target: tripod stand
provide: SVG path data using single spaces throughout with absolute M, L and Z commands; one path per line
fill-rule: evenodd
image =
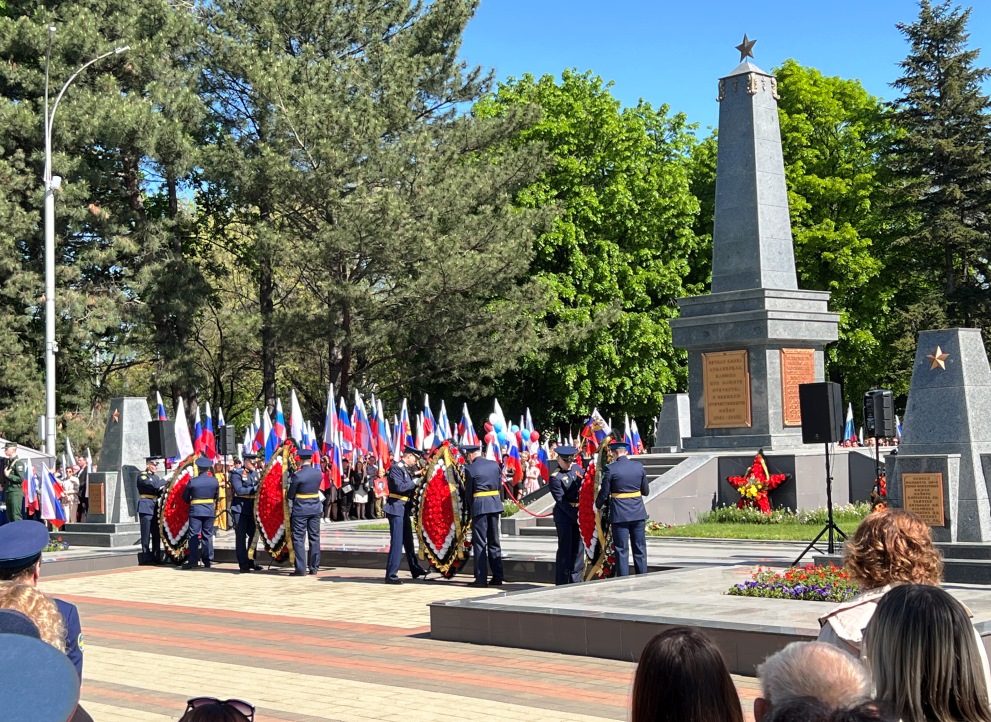
M 827 508 L 827 523 L 814 539 L 803 551 L 795 561 L 793 566 L 797 566 L 810 550 L 814 548 L 823 536 L 827 534 L 827 554 L 834 554 L 834 531 L 844 541 L 847 535 L 834 523 L 832 496 L 832 481 L 830 461 L 830 442 L 826 441 L 824 445 L 825 449 L 825 461 Z

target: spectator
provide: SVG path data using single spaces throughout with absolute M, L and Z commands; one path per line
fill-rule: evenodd
M 30 635 L 14 634 L 1 634 L 0 639 L 0 669 L 4 669 L 4 674 L 0 674 L 0 699 L 2 699 L 3 719 L 38 722 L 66 722 L 70 720 L 92 720 L 84 711 L 77 715 L 80 687 L 79 679 L 72 664 L 64 654 Z
M 373 482 L 374 504 L 374 518 L 384 518 L 384 502 L 388 494 L 387 472 L 384 466 L 378 466 L 377 474 Z
M 535 492 L 539 489 L 541 484 L 540 466 L 536 453 L 529 452 L 525 452 L 527 460 L 524 466 L 524 483 L 523 494 L 530 494 Z
M 341 521 L 350 521 L 351 507 L 355 480 L 363 478 L 363 464 L 359 456 L 354 469 L 352 469 L 351 464 L 350 457 L 345 457 L 342 463 L 342 484 L 338 494 L 338 503 L 340 514 Z
M 754 700 L 754 714 L 756 722 L 761 722 L 775 706 L 801 698 L 811 698 L 820 702 L 830 709 L 838 709 L 869 700 L 871 695 L 870 683 L 865 669 L 856 659 L 832 645 L 819 642 L 794 642 L 766 659 L 757 669 L 762 694 Z
M 732 680 L 718 649 L 701 631 L 688 627 L 673 627 L 651 638 L 641 654 L 635 676 L 632 698 L 632 722 L 743 722 L 743 714 L 738 695 Z
M 78 468 L 70 465 L 64 472 L 64 479 L 62 480 L 63 494 L 62 500 L 66 517 L 70 522 L 74 522 L 76 518 L 79 504 L 79 498 L 80 484 L 78 476 Z
M 338 517 L 338 504 L 339 490 L 336 484 L 330 478 L 330 461 L 329 457 L 322 457 L 322 467 L 326 476 L 326 488 L 324 491 L 324 504 L 323 515 L 325 520 L 330 521 L 336 521 Z
M 794 699 L 774 707 L 768 716 L 764 718 L 764 722 L 893 722 L 879 711 L 873 703 L 867 702 L 851 708 L 832 709 L 821 701 L 813 698 L 806 697 Z
M 820 620 L 819 641 L 828 642 L 860 658 L 863 631 L 869 622 L 878 602 L 896 583 L 939 585 L 942 573 L 942 558 L 933 545 L 929 526 L 914 514 L 903 509 L 889 508 L 870 514 L 858 527 L 852 539 L 847 541 L 844 562 L 855 580 L 862 585 L 863 591 L 850 600 L 841 604 Z
M 253 722 L 255 711 L 254 706 L 242 700 L 235 699 L 221 700 L 210 697 L 197 697 L 189 700 L 184 714 L 178 722 Z
M 40 591 L 27 585 L 8 581 L 0 583 L 0 609 L 17 611 L 27 616 L 37 628 L 42 640 L 64 653 L 66 649 L 66 627 L 65 622 L 56 604 Z
M 903 722 L 991 722 L 991 706 L 988 701 L 987 665 L 982 653 L 982 644 L 972 625 L 969 613 L 956 599 L 938 587 L 918 584 L 906 584 L 894 588 L 880 600 L 864 636 L 865 657 L 874 682 L 876 700 L 888 712 Z

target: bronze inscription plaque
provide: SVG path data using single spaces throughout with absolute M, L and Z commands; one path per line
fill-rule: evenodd
M 815 382 L 815 349 L 781 349 L 780 354 L 782 389 L 782 410 L 784 426 L 801 426 L 801 411 L 799 395 L 799 384 Z
M 906 473 L 901 476 L 903 491 L 904 508 L 916 514 L 930 526 L 945 526 L 944 502 L 942 477 L 942 473 Z
M 751 426 L 751 410 L 748 353 L 745 349 L 737 351 L 702 353 L 705 420 L 705 428 L 735 428 Z
M 90 483 L 88 491 L 89 493 L 89 512 L 95 514 L 105 514 L 105 492 L 104 484 L 100 483 Z

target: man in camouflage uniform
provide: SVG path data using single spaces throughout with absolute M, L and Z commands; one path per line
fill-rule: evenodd
M 6 506 L 7 522 L 23 520 L 23 504 L 24 500 L 23 483 L 28 476 L 28 462 L 17 456 L 17 444 L 13 442 L 7 442 L 5 446 L 6 459 L 3 464 L 2 484 Z

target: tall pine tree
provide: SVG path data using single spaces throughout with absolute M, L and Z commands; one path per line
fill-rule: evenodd
M 991 319 L 991 297 L 987 285 L 991 270 L 988 239 L 991 235 L 991 160 L 989 142 L 991 101 L 981 88 L 989 70 L 977 64 L 979 50 L 967 48 L 970 10 L 922 0 L 917 22 L 897 25 L 912 46 L 909 55 L 901 64 L 903 74 L 892 85 L 902 93 L 894 103 L 897 123 L 905 132 L 893 145 L 889 157 L 895 179 L 892 195 L 896 209 L 901 211 L 902 224 L 893 251 L 897 264 L 913 276 L 911 293 L 902 300 L 904 336 L 914 337 L 914 331 L 939 324 L 986 326 Z

